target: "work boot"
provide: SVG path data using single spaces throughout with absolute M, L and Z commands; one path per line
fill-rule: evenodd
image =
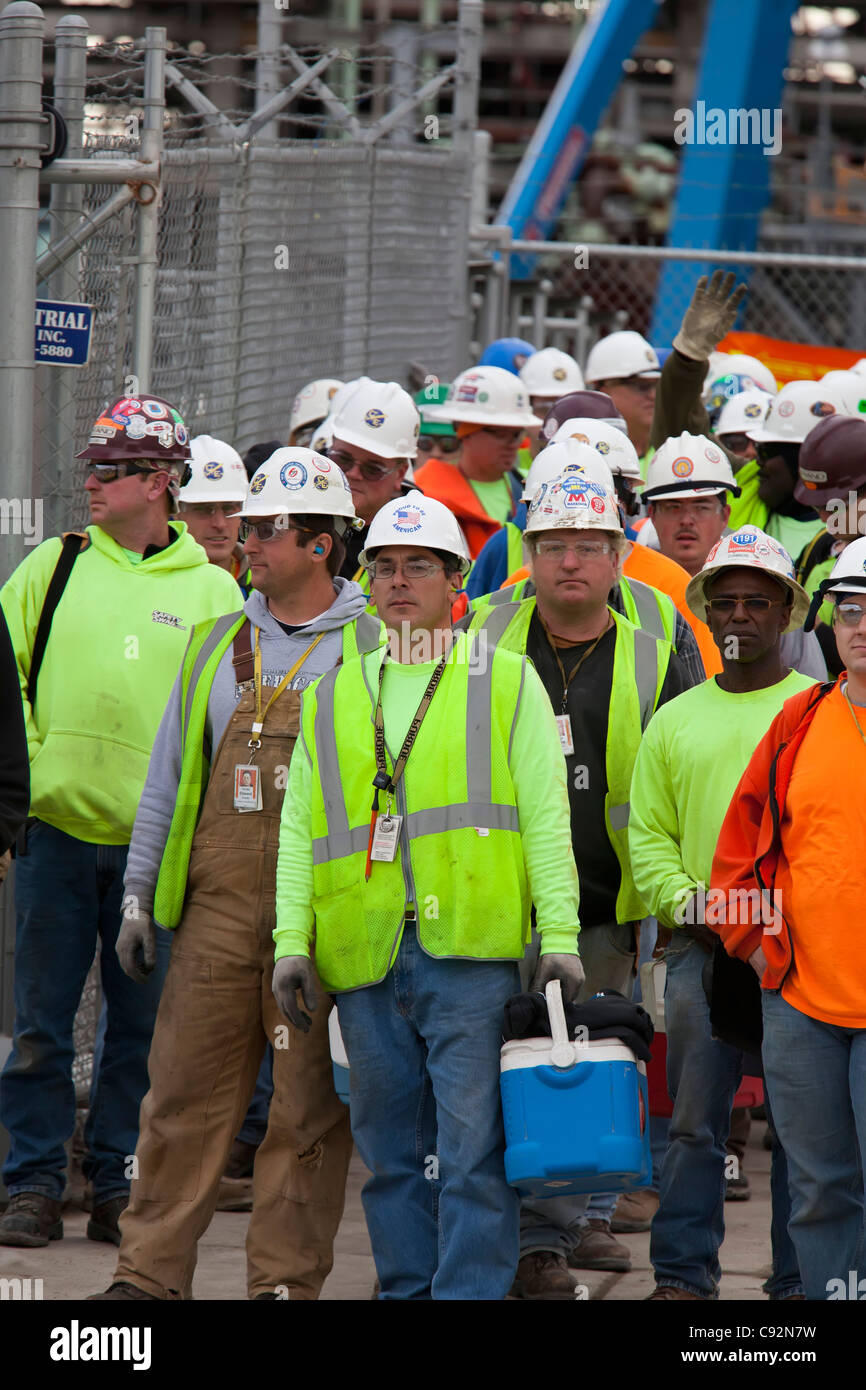
M 651 1226 L 652 1219 L 659 1206 L 659 1196 L 657 1192 L 649 1189 L 639 1189 L 632 1192 L 625 1192 L 620 1197 L 614 1212 L 610 1228 L 613 1233 L 630 1233 L 648 1231 Z
M 710 1300 L 681 1288 L 669 1285 L 662 1285 L 655 1288 L 645 1301 L 669 1301 L 673 1300 L 706 1301 Z
M 122 1281 L 117 1281 L 112 1283 L 105 1292 L 89 1296 L 86 1301 L 134 1301 L 138 1300 L 153 1301 L 160 1301 L 156 1295 L 151 1294 L 128 1282 Z
M 748 1178 L 745 1174 L 741 1173 L 736 1177 L 726 1179 L 725 1190 L 725 1201 L 742 1201 L 749 1200 L 751 1196 L 750 1186 Z
M 11 1197 L 7 1209 L 0 1222 L 0 1245 L 22 1247 L 43 1247 L 63 1237 L 63 1227 L 61 1219 L 62 1203 L 58 1200 L 51 1199 L 41 1193 L 24 1191 Z
M 628 1248 L 614 1240 L 609 1222 L 592 1218 L 583 1230 L 579 1243 L 571 1252 L 568 1258 L 569 1268 L 622 1272 L 628 1272 L 632 1268 Z
M 87 1226 L 86 1235 L 89 1240 L 111 1243 L 119 1247 L 121 1243 L 118 1221 L 120 1215 L 127 1207 L 129 1200 L 129 1194 L 123 1194 L 93 1206 L 92 1213 Z
M 518 1265 L 515 1280 L 510 1291 L 510 1297 L 532 1301 L 546 1300 L 575 1301 L 575 1282 L 569 1271 L 564 1256 L 553 1252 L 539 1251 L 522 1256 Z
M 232 1146 L 219 1187 L 216 1210 L 227 1212 L 250 1212 L 253 1208 L 253 1169 L 257 1146 L 236 1138 Z

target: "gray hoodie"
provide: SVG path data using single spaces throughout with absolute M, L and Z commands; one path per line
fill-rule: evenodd
M 128 856 L 124 889 L 126 897 L 136 897 L 139 910 L 151 916 L 156 883 L 175 807 L 181 771 L 181 745 L 180 730 L 181 686 L 178 674 L 153 745 L 146 780 L 137 809 Z M 318 633 L 327 632 L 293 678 L 289 688 L 302 691 L 337 663 L 342 653 L 342 628 L 364 612 L 368 599 L 358 584 L 339 577 L 334 579 L 335 599 L 328 609 L 289 635 L 271 615 L 264 596 L 253 590 L 242 609 L 260 633 L 263 685 L 276 687 Z M 231 644 L 218 665 L 208 701 L 205 729 L 215 752 L 241 695 L 235 679 Z

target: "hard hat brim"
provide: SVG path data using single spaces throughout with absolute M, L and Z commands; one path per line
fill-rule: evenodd
M 764 428 L 759 428 L 751 430 L 744 431 L 747 437 L 755 443 L 787 443 L 800 444 L 805 440 L 806 434 L 796 438 L 790 435 L 782 435 L 777 431 Z
M 420 548 L 440 550 L 445 554 L 450 555 L 463 577 L 467 575 L 471 567 L 471 561 L 455 554 L 443 547 L 431 547 L 427 541 L 416 540 L 411 535 L 392 542 L 390 544 L 409 545 L 416 545 Z M 359 563 L 366 568 L 369 561 L 374 559 L 377 552 L 388 546 L 380 544 L 361 551 L 358 557 Z
M 543 419 L 531 412 L 520 414 L 516 412 L 503 412 L 493 416 L 468 406 L 437 406 L 424 411 L 431 420 L 453 421 L 463 423 L 474 423 L 494 427 L 524 427 L 528 428 L 543 425 Z
M 730 492 L 735 498 L 740 496 L 742 489 L 737 485 L 713 483 L 699 484 L 690 488 L 682 488 L 677 484 L 661 485 L 649 490 L 644 488 L 641 495 L 643 500 L 650 502 L 661 500 L 673 500 L 698 497 L 717 496 Z
M 332 430 L 331 443 L 338 440 L 348 443 L 372 453 L 377 457 L 392 460 L 407 460 L 411 462 L 417 457 L 417 438 L 411 441 L 411 447 L 404 451 L 399 451 L 374 439 L 371 434 L 363 435 L 359 432 L 343 428 L 339 432 Z

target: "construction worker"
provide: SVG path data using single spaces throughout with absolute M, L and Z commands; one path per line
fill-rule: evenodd
M 542 425 L 541 418 L 530 411 L 528 395 L 518 376 L 494 366 L 472 368 L 458 376 L 452 384 L 445 402 L 424 411 L 428 419 L 453 421 L 463 446 L 456 466 L 436 458 L 430 459 L 417 473 L 418 487 L 427 495 L 437 498 L 453 512 L 465 534 L 473 560 L 486 542 L 505 522 L 514 519 L 522 492 L 522 480 L 515 467 L 518 446 L 529 429 Z
M 535 590 L 534 598 L 501 604 L 473 615 L 469 626 L 498 651 L 503 647 L 530 657 L 543 683 L 557 719 L 569 790 L 572 852 L 581 886 L 581 954 L 587 976 L 579 999 L 610 988 L 631 999 L 637 952 L 637 928 L 646 908 L 632 881 L 627 839 L 629 784 L 640 738 L 655 709 L 681 692 L 688 682 L 668 642 L 639 629 L 609 606 L 608 595 L 621 578 L 621 558 L 626 544 L 613 491 L 567 471 L 538 488 L 530 505 L 525 535 Z M 513 1294 L 525 1299 L 574 1298 L 574 1281 L 569 1268 L 630 1269 L 629 1251 L 612 1237 L 610 1223 L 617 1195 L 523 1200 L 520 1259 Z
M 253 1211 L 247 1238 L 249 1297 L 315 1299 L 330 1268 L 351 1146 L 348 1121 L 332 1082 L 326 1007 L 307 1036 L 281 1039 L 281 1020 L 271 994 L 276 856 L 280 810 L 300 710 L 300 692 L 336 663 L 379 645 L 381 629 L 359 587 L 339 577 L 344 534 L 356 521 L 348 483 L 333 462 L 305 448 L 279 448 L 253 477 L 240 514 L 255 586 L 242 611 L 195 627 L 157 737 L 133 832 L 125 886 L 127 909 L 117 949 L 126 972 L 142 981 L 153 962 L 157 926 L 176 930 L 150 1057 L 150 1089 L 143 1102 L 134 1181 L 113 1283 L 102 1299 L 189 1299 L 198 1241 L 211 1219 L 229 1150 L 248 1105 L 267 1041 L 274 1049 L 272 1096 L 266 1137 L 255 1154 Z
M 428 407 L 444 403 L 447 397 L 449 387 L 447 383 L 430 383 L 415 394 L 414 400 L 420 415 L 421 425 L 415 466 L 420 469 L 432 456 L 456 465 L 461 448 L 461 443 L 452 422 L 429 418 L 426 412 Z
M 629 437 L 634 445 L 645 474 L 651 442 L 650 436 L 656 392 L 660 375 L 659 361 L 655 350 L 642 335 L 632 330 L 613 332 L 595 343 L 588 356 L 584 372 L 587 386 L 609 395 L 626 422 Z
M 811 595 L 815 594 L 823 581 L 829 577 L 842 550 L 866 530 L 866 420 L 836 415 L 820 421 L 809 433 L 801 447 L 798 462 L 799 479 L 793 493 L 798 501 L 815 509 L 825 527 L 804 548 L 797 560 L 797 578 Z M 830 672 L 834 677 L 841 673 L 842 665 L 836 647 L 833 622 L 834 608 L 832 601 L 826 600 L 819 609 L 815 631 Z
M 617 493 L 618 474 L 611 473 L 613 468 L 629 470 L 637 467 L 637 457 L 628 438 L 602 421 L 589 420 L 569 422 L 577 431 L 549 445 L 534 461 L 525 489 L 525 495 L 529 500 L 539 488 L 565 472 L 572 472 Z M 670 595 L 632 575 L 632 555 L 644 558 L 645 548 L 627 545 L 622 574 L 609 599 L 611 606 L 628 617 L 631 622 L 671 642 L 693 684 L 704 679 L 703 659 L 696 637 Z M 500 590 L 476 598 L 470 605 L 474 613 L 489 607 L 533 596 L 535 591 L 528 566 L 522 566 Z M 654 555 L 660 566 L 676 571 L 680 568 Z M 522 559 L 525 547 L 522 528 L 519 533 Z M 619 522 L 624 525 L 621 505 Z
M 343 388 L 339 394 L 337 407 L 329 420 L 327 454 L 344 473 L 349 482 L 357 515 L 364 524 L 363 528 L 348 535 L 341 574 L 366 588 L 366 576 L 358 557 L 364 546 L 367 530 L 374 516 L 385 503 L 406 492 L 413 476 L 412 463 L 416 456 L 420 424 L 420 416 L 411 396 L 395 382 L 381 382 L 363 377 Z
M 724 1233 L 726 1150 L 733 1101 L 747 1062 L 742 1050 L 714 1037 L 702 976 L 716 939 L 704 920 L 714 849 L 730 799 L 754 749 L 787 699 L 814 684 L 808 677 L 787 668 L 781 656 L 780 634 L 803 623 L 809 598 L 794 578 L 793 563 L 778 543 L 751 527 L 721 538 L 689 586 L 689 600 L 709 624 L 723 664 L 721 672 L 664 707 L 651 722 L 638 751 L 631 788 L 630 855 L 636 886 L 668 937 L 665 1018 L 668 1088 L 675 1103 L 660 1185 L 660 1205 L 653 1219 L 650 1251 L 657 1284 L 653 1300 L 716 1298 L 721 1274 L 718 1256 Z M 786 1228 L 790 1212 L 784 1156 L 776 1141 L 772 1157 L 773 1271 L 764 1291 L 777 1300 L 803 1295 L 796 1259 Z
M 251 586 L 249 566 L 238 540 L 237 509 L 245 498 L 249 480 L 241 457 L 230 444 L 207 435 L 200 435 L 190 441 L 191 454 L 178 496 L 178 514 L 186 523 L 190 533 L 204 548 L 210 562 L 228 571 L 237 582 L 245 599 L 249 594 Z
M 745 431 L 759 424 L 765 417 L 769 403 L 769 394 L 759 388 L 743 389 L 726 401 L 719 412 L 715 424 L 715 437 L 725 450 L 735 475 L 742 465 L 755 459 L 755 445 Z
M 531 497 L 524 477 L 520 504 L 515 509 L 514 516 L 492 534 L 479 552 L 467 581 L 466 592 L 470 600 L 495 592 L 522 563 L 522 536 L 526 518 L 526 502 Z M 546 448 L 566 421 L 592 419 L 615 426 L 622 434 L 627 445 L 624 455 L 630 466 L 634 448 L 627 439 L 625 422 L 617 413 L 610 398 L 602 393 L 582 390 L 570 392 L 546 410 L 539 436 L 542 445 Z M 639 466 L 634 455 L 637 477 L 641 478 Z M 605 440 L 611 438 L 609 433 L 604 435 Z
M 232 611 L 238 588 L 228 573 L 211 564 L 182 521 L 170 521 L 190 442 L 180 414 L 161 397 L 120 397 L 100 414 L 79 457 L 92 520 L 83 536 L 47 540 L 30 552 L 0 592 L 21 678 L 31 766 L 31 816 L 17 845 L 16 880 L 15 1042 L 0 1081 L 0 1117 L 12 1141 L 2 1174 L 11 1200 L 0 1224 L 0 1245 L 42 1246 L 62 1237 L 61 1202 L 66 1182 L 66 1143 L 74 1129 L 73 1021 L 98 940 L 107 1027 L 93 1076 L 85 1139 L 84 1173 L 94 1192 L 87 1232 L 89 1239 L 118 1241 L 117 1217 L 128 1199 L 128 1164 L 138 1133 L 138 1108 L 146 1086 L 146 1060 L 167 958 L 167 940 L 161 944 L 147 986 L 132 988 L 115 954 L 128 843 L 159 717 L 177 672 L 191 623 Z
M 861 1299 L 865 1280 L 863 1142 L 866 1123 L 863 1046 L 866 1035 L 866 957 L 860 924 L 866 887 L 866 859 L 861 806 L 866 757 L 866 537 L 845 547 L 818 597 L 833 596 L 835 635 L 844 671 L 835 681 L 803 691 L 787 699 L 751 757 L 722 823 L 713 863 L 711 890 L 723 908 L 712 924 L 729 954 L 751 964 L 761 982 L 764 1077 L 776 1131 L 787 1158 L 792 1211 L 789 1227 L 807 1300 Z
M 557 977 L 571 1000 L 584 980 L 577 949 L 577 877 L 571 856 L 565 770 L 550 704 L 530 662 L 451 629 L 451 597 L 470 561 L 454 516 L 437 500 L 413 492 L 385 506 L 373 522 L 363 558 L 370 570 L 373 600 L 390 633 L 390 649 L 342 665 L 304 696 L 301 733 L 290 768 L 278 860 L 275 994 L 286 1016 L 301 1030 L 310 1025 L 295 999 L 298 988 L 311 1011 L 319 999 L 311 951 L 322 989 L 335 995 L 349 1065 L 353 1135 L 371 1175 L 362 1196 L 383 1299 L 504 1299 L 511 1285 L 518 1257 L 518 1197 L 505 1181 L 499 1067 L 503 1004 L 519 988 L 518 967 L 530 936 L 530 904 L 534 903 L 542 946 L 533 989 Z M 425 1151 L 423 1112 L 435 1105 L 438 1152 Z
M 303 387 L 294 398 L 291 411 L 288 441 L 289 446 L 297 446 L 308 447 L 321 424 L 331 412 L 336 394 L 346 384 L 340 380 L 332 378 L 313 379 Z
M 583 376 L 576 360 L 567 353 L 553 347 L 549 347 L 536 351 L 520 370 L 519 376 L 530 396 L 530 409 L 544 420 L 554 404 L 563 397 L 585 390 Z M 518 455 L 518 465 L 521 472 L 525 475 L 533 459 L 547 442 L 540 429 L 531 431 L 528 437 L 528 444 L 522 447 Z

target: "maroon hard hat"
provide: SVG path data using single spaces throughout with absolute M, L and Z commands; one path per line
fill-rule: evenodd
M 800 447 L 798 460 L 799 478 L 794 490 L 794 496 L 799 502 L 812 507 L 823 507 L 833 499 L 841 497 L 847 504 L 848 491 L 856 491 L 866 486 L 866 419 L 836 414 L 821 420 L 808 434 Z
M 579 418 L 592 418 L 605 421 L 626 431 L 626 423 L 614 404 L 613 400 L 605 393 L 593 390 L 582 390 L 570 393 L 556 400 L 545 418 L 541 433 L 546 440 L 551 440 L 562 424 L 570 419 Z
M 164 399 L 149 395 L 120 397 L 104 409 L 92 426 L 87 446 L 75 458 L 99 462 L 112 462 L 144 460 L 172 463 L 186 462 L 191 456 L 188 431 L 179 412 Z

